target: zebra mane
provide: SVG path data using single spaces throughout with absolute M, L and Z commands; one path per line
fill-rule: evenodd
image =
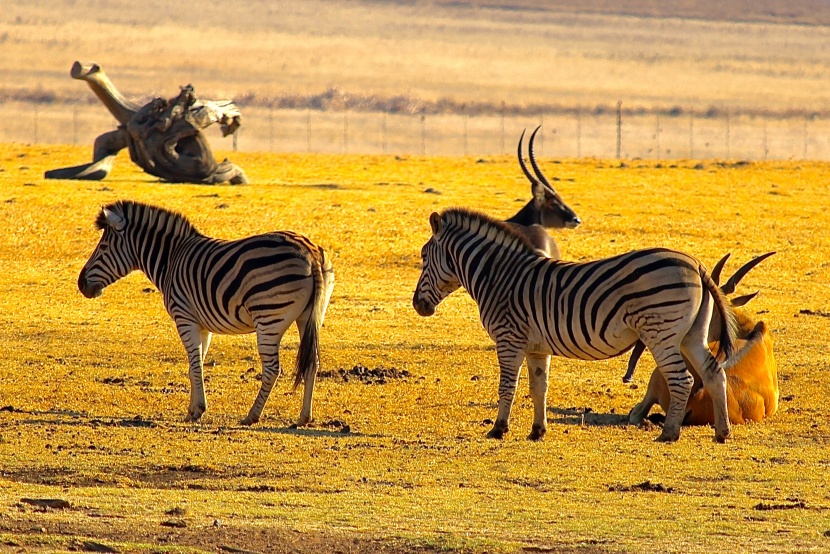
M 98 230 L 104 230 L 110 226 L 104 210 L 120 215 L 127 221 L 127 225 L 139 223 L 153 224 L 163 219 L 172 223 L 177 232 L 182 235 L 201 234 L 185 216 L 177 212 L 168 209 L 128 200 L 119 200 L 102 207 L 96 218 L 95 224 Z
M 525 251 L 529 253 L 537 254 L 536 249 L 527 237 L 510 224 L 477 211 L 465 208 L 450 208 L 441 213 L 441 218 L 444 224 L 469 231 L 477 235 L 485 237 L 506 247 L 514 250 Z

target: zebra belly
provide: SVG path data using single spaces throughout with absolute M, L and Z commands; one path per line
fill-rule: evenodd
M 525 349 L 527 353 L 542 354 L 581 360 L 602 360 L 618 356 L 631 349 L 638 339 L 638 333 L 626 325 L 614 326 L 608 329 L 603 341 L 599 339 L 594 333 L 590 333 L 586 336 L 565 325 L 560 324 L 557 329 L 531 331 L 528 335 Z
M 183 257 L 172 269 L 173 279 L 169 285 L 171 304 L 169 311 L 175 319 L 175 312 L 182 312 L 195 319 L 202 328 L 216 334 L 241 334 L 253 332 L 258 328 L 280 331 L 285 329 L 302 314 L 308 305 L 315 286 L 311 262 L 296 244 L 278 240 L 266 235 L 240 241 L 216 244 L 216 252 L 203 254 L 206 261 L 194 264 Z

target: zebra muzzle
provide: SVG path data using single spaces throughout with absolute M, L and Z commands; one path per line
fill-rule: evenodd
M 86 276 L 84 271 L 82 271 L 79 276 L 78 281 L 78 287 L 81 293 L 87 298 L 96 298 L 102 295 L 102 292 L 104 287 L 97 283 L 91 284 L 87 281 Z
M 413 306 L 415 310 L 420 316 L 427 317 L 434 315 L 436 308 L 433 304 L 425 300 L 414 297 L 413 300 Z

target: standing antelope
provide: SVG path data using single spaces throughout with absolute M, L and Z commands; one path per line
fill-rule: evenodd
M 532 199 L 513 216 L 505 221 L 527 237 L 530 242 L 541 254 L 553 259 L 561 259 L 561 254 L 553 238 L 547 233 L 546 229 L 576 228 L 582 221 L 554 189 L 539 167 L 534 154 L 534 144 L 535 136 L 542 126 L 538 126 L 530 136 L 528 148 L 530 161 L 536 176 L 532 175 L 526 165 L 523 158 L 522 148 L 525 130 L 521 135 L 517 151 L 520 167 L 531 184 Z
M 546 396 L 551 355 L 588 360 L 608 359 L 628 351 L 639 338 L 648 346 L 669 386 L 671 401 L 660 441 L 678 440 L 685 406 L 694 380 L 681 355 L 689 358 L 715 402 L 716 441 L 724 442 L 732 432 L 727 415 L 725 373 L 708 349 L 707 334 L 714 307 L 727 324 L 721 326 L 720 348 L 727 360 L 733 355 L 734 319 L 727 301 L 700 262 L 689 255 L 662 248 L 636 251 L 591 263 L 567 263 L 540 257 L 528 239 L 511 226 L 482 214 L 458 208 L 430 215 L 432 235 L 422 249 L 422 269 L 413 298 L 413 306 L 419 315 L 432 316 L 443 299 L 462 286 L 478 304 L 482 323 L 496 345 L 500 369 L 498 418 L 487 437 L 502 438 L 507 430 L 522 360 L 527 356 L 530 390 L 534 405 L 534 420 L 529 439 L 538 440 L 546 433 Z
M 737 324 L 736 354 L 723 364 L 727 380 L 727 405 L 730 422 L 734 424 L 742 424 L 748 421 L 759 421 L 775 413 L 777 409 L 779 394 L 777 375 L 777 366 L 773 353 L 772 339 L 764 321 L 755 322 L 742 307 L 757 295 L 758 291 L 754 293 L 736 297 L 730 300 L 735 313 Z M 711 398 L 705 389 L 699 376 L 693 371 L 695 382 L 686 406 L 683 425 L 705 425 L 715 423 Z M 656 402 L 666 411 L 671 401 L 665 379 L 656 369 L 652 374 L 643 400 L 632 409 L 629 415 L 630 422 L 640 424 Z M 756 265 L 775 253 L 770 252 L 752 260 L 736 271 L 720 289 L 725 294 L 732 294 L 740 280 Z M 712 273 L 712 279 L 718 284 L 721 270 L 730 255 L 726 254 L 716 265 Z M 716 352 L 719 346 L 716 340 L 709 345 L 711 351 Z
M 104 288 L 135 270 L 142 270 L 163 295 L 165 307 L 173 320 L 188 355 L 191 396 L 186 421 L 197 421 L 207 408 L 202 367 L 213 334 L 239 334 L 255 332 L 263 371 L 260 391 L 242 425 L 250 425 L 258 421 L 271 390 L 280 373 L 279 346 L 283 335 L 292 322 L 296 322 L 301 337 L 295 369 L 294 388 L 304 381 L 304 395 L 298 425 L 305 425 L 312 417 L 312 395 L 319 363 L 319 333 L 334 284 L 333 267 L 325 251 L 305 237 L 292 232 L 276 232 L 230 241 L 202 236 L 184 216 L 165 209 L 129 201 L 118 201 L 101 209 L 95 224 L 104 234 L 78 277 L 78 288 L 87 298 L 100 297 Z

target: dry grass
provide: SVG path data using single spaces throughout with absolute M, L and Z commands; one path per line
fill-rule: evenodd
M 42 171 L 86 159 L 87 148 L 0 146 L 0 288 L 0 390 L 6 411 L 0 412 L 0 537 L 29 551 L 66 551 L 89 538 L 114 544 L 124 552 L 213 551 L 224 542 L 259 551 L 311 551 L 324 540 L 328 550 L 407 551 L 420 547 L 450 551 L 495 552 L 550 548 L 552 552 L 708 552 L 713 551 L 796 552 L 828 550 L 828 394 L 830 304 L 826 202 L 830 165 L 776 163 L 694 169 L 689 161 L 657 169 L 652 161 L 624 167 L 598 160 L 543 165 L 584 222 L 578 230 L 556 234 L 568 259 L 590 259 L 648 245 L 670 246 L 694 253 L 710 264 L 730 250 L 737 264 L 769 249 L 780 252 L 748 276 L 742 290 L 763 289 L 752 305 L 773 329 L 783 397 L 779 413 L 765 423 L 737 428 L 728 445 L 714 445 L 712 429 L 686 429 L 676 445 L 655 444 L 656 429 L 631 428 L 620 422 L 643 392 L 651 366 L 644 360 L 633 386 L 621 385 L 625 359 L 596 363 L 554 360 L 549 398 L 550 435 L 540 444 L 525 441 L 532 417 L 529 397 L 517 398 L 511 434 L 501 443 L 483 438 L 495 414 L 497 371 L 495 355 L 468 296 L 456 292 L 431 320 L 417 317 L 410 304 L 430 212 L 454 205 L 475 206 L 496 215 L 511 215 L 530 193 L 512 157 L 447 159 L 410 157 L 234 154 L 253 182 L 246 187 L 163 185 L 132 168 L 124 156 L 105 183 L 43 181 Z M 253 337 L 216 337 L 209 357 L 208 410 L 201 425 L 182 424 L 187 402 L 186 358 L 159 296 L 142 275 L 133 275 L 107 289 L 101 299 L 86 301 L 76 289 L 77 274 L 98 238 L 92 223 L 99 205 L 118 198 L 138 199 L 183 211 L 205 233 L 230 238 L 286 227 L 305 233 L 334 253 L 337 283 L 322 339 L 324 370 L 364 366 L 405 369 L 411 376 L 371 385 L 328 377 L 317 384 L 315 426 L 297 431 L 286 428 L 298 415 L 301 397 L 280 381 L 259 424 L 252 429 L 236 426 L 256 394 L 256 353 Z M 25 497 L 66 499 L 70 510 L 43 509 L 19 502 Z M 284 340 L 284 366 L 292 364 L 297 341 L 294 333 Z M 625 491 L 646 481 L 670 488 L 671 492 Z M 161 525 L 172 520 L 185 522 L 185 530 Z
M 683 10 L 658 12 L 658 17 L 633 17 L 596 1 L 584 7 L 586 13 L 511 9 L 528 3 L 522 0 L 500 2 L 497 8 L 435 2 L 333 2 L 321 0 L 289 0 L 276 6 L 267 2 L 202 2 L 191 17 L 183 19 L 181 6 L 155 0 L 134 4 L 109 4 L 88 0 L 44 4 L 10 0 L 0 16 L 0 81 L 7 92 L 23 89 L 86 99 L 86 89 L 66 76 L 74 59 L 99 61 L 126 95 L 175 94 L 178 86 L 191 82 L 206 97 L 319 93 L 333 85 L 347 92 L 385 95 L 408 94 L 431 101 L 446 97 L 461 102 L 613 106 L 619 98 L 629 106 L 696 106 L 700 111 L 712 105 L 762 109 L 825 109 L 829 98 L 825 80 L 830 62 L 827 51 L 828 27 L 705 20 L 706 13 L 723 11 L 710 4 L 700 4 L 700 18 Z M 799 0 L 789 10 L 815 14 L 818 23 L 824 11 L 811 9 L 809 0 Z M 633 3 L 630 13 L 637 14 L 652 3 Z

